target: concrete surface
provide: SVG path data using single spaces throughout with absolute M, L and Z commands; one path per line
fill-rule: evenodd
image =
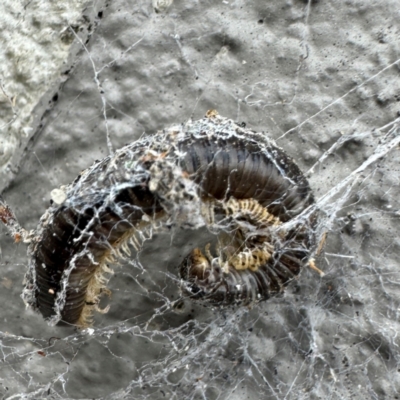
M 139 258 L 143 270 L 134 258 L 129 265 L 118 267 L 110 283 L 113 295 L 103 303 L 112 305 L 108 314 L 97 315 L 92 329 L 80 333 L 69 327 L 48 327 L 40 316 L 25 310 L 20 295 L 27 261 L 25 245 L 14 245 L 1 228 L 0 300 L 3 305 L 0 317 L 0 393 L 2 398 L 269 399 L 400 399 L 399 305 L 399 174 L 398 119 L 400 111 L 400 9 L 397 1 L 244 1 L 117 1 L 69 2 L 69 7 L 34 1 L 14 7 L 14 2 L 4 2 L 0 21 L 1 63 L 1 183 L 2 193 L 26 228 L 34 229 L 49 203 L 51 190 L 72 180 L 94 160 L 104 157 L 110 150 L 167 126 L 203 116 L 209 108 L 274 138 L 306 171 L 322 210 L 318 233 L 328 232 L 326 245 L 317 265 L 327 273 L 322 278 L 306 268 L 282 298 L 275 298 L 250 310 L 213 311 L 186 303 L 171 310 L 165 304 L 178 297 L 175 268 L 192 247 L 208 241 L 208 232 L 177 232 L 173 238 L 159 232 L 147 243 Z M 70 32 L 66 45 L 62 38 L 63 32 Z

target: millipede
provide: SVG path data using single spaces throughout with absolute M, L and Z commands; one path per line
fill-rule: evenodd
M 315 230 L 318 214 L 308 181 L 292 158 L 263 134 L 254 132 L 210 110 L 204 118 L 175 126 L 127 145 L 81 172 L 74 182 L 57 190 L 57 196 L 42 217 L 36 230 L 29 232 L 20 227 L 11 208 L 0 197 L 0 218 L 16 240 L 28 243 L 29 266 L 25 276 L 22 297 L 27 306 L 39 312 L 52 325 L 63 322 L 84 327 L 91 324 L 93 311 L 108 311 L 99 309 L 100 296 L 108 291 L 106 286 L 112 270 L 109 265 L 130 254 L 130 245 L 140 249 L 143 234 L 148 226 L 170 228 L 195 229 L 205 225 L 219 240 L 213 255 L 209 243 L 203 251 L 195 247 L 179 264 L 180 286 L 182 296 L 212 307 L 249 306 L 283 292 L 288 283 L 298 275 L 302 267 L 308 263 L 315 265 L 311 258 L 315 245 Z

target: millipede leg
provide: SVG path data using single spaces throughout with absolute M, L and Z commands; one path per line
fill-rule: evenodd
M 278 217 L 276 217 L 268 212 L 267 208 L 262 206 L 258 201 L 254 199 L 250 199 L 238 200 L 232 197 L 228 201 L 223 204 L 224 209 L 226 214 L 233 217 L 235 219 L 244 218 L 250 222 L 260 227 L 273 226 L 277 226 L 281 225 L 281 222 Z
M 257 271 L 260 266 L 266 264 L 270 258 L 273 250 L 272 246 L 266 243 L 260 248 L 256 248 L 250 249 L 248 248 L 245 250 L 232 257 L 228 260 L 229 264 L 233 266 L 237 270 L 242 270 L 249 269 L 253 271 Z
M 315 261 L 314 259 L 310 259 L 308 263 L 308 266 L 315 271 L 322 277 L 326 274 L 316 266 Z

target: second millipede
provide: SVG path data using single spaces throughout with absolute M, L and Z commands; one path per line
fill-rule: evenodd
M 215 226 L 215 220 L 224 221 L 229 229 L 221 229 L 221 242 L 227 244 L 217 250 L 217 256 L 212 256 L 209 245 L 205 250 L 193 249 L 179 266 L 182 295 L 211 306 L 251 305 L 280 293 L 309 260 L 315 243 L 315 229 L 317 218 L 312 192 L 306 179 L 293 160 L 263 134 L 255 133 L 210 111 L 205 118 L 179 125 L 129 144 L 85 170 L 69 185 L 62 189 L 63 197 L 51 206 L 42 217 L 36 231 L 30 234 L 29 256 L 30 261 L 22 296 L 26 304 L 42 314 L 52 326 L 61 321 L 80 326 L 90 325 L 92 312 L 97 309 L 100 295 L 106 291 L 108 266 L 137 236 L 145 226 L 157 222 L 188 228 Z M 7 210 L 3 209 L 2 220 L 7 220 Z

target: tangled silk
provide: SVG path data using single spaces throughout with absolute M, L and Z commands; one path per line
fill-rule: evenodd
M 213 306 L 248 305 L 268 298 L 280 292 L 308 260 L 314 245 L 314 230 L 317 216 L 312 195 L 308 182 L 292 159 L 263 135 L 255 133 L 211 112 L 203 119 L 177 126 L 127 145 L 84 171 L 69 185 L 63 189 L 61 195 L 42 217 L 29 246 L 30 263 L 22 296 L 27 305 L 39 311 L 51 325 L 62 321 L 83 326 L 88 325 L 93 311 L 97 306 L 100 294 L 106 290 L 108 267 L 129 244 L 140 247 L 140 234 L 146 225 L 187 228 L 207 226 L 215 233 L 219 228 L 220 243 L 228 243 L 217 250 L 217 256 L 213 257 L 208 245 L 204 252 L 196 248 L 180 264 L 181 288 L 183 295 Z

